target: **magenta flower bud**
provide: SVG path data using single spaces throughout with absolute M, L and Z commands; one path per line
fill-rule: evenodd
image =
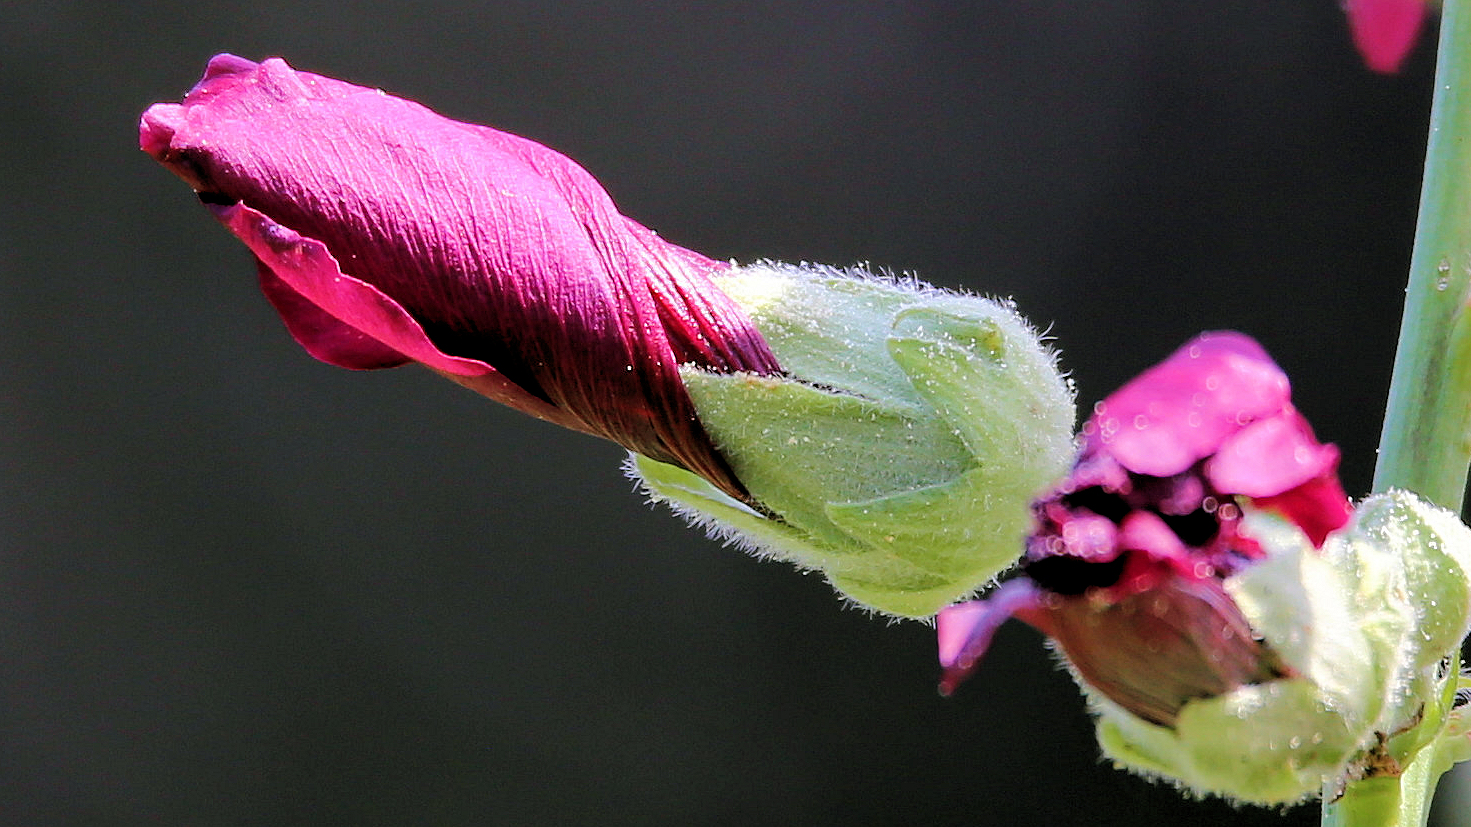
M 571 160 L 540 145 L 493 129 L 453 121 L 409 100 L 304 72 L 275 59 L 259 63 L 219 54 L 180 104 L 155 104 L 141 118 L 140 147 L 195 188 L 222 223 L 256 255 L 262 289 L 295 337 L 313 356 L 335 365 L 363 370 L 417 362 L 487 396 L 550 422 L 612 440 L 643 455 L 694 471 L 733 496 L 746 500 L 745 489 L 705 433 L 678 372 L 683 363 L 718 372 L 777 373 L 780 366 L 743 311 L 709 280 L 726 266 L 669 243 L 619 213 L 601 186 Z
M 628 468 L 651 498 L 754 553 L 822 571 L 837 590 L 860 605 L 897 616 L 924 617 L 986 585 L 1016 560 L 1034 493 L 1067 467 L 1075 414 L 1071 390 L 1041 336 L 1007 303 L 939 291 L 916 282 L 815 266 L 725 265 L 669 243 L 619 213 L 601 187 L 574 162 L 540 145 L 495 130 L 446 119 L 411 101 L 292 69 L 279 59 L 260 64 L 221 54 L 182 103 L 154 105 L 141 118 L 140 146 L 187 182 L 256 257 L 261 286 L 296 339 L 314 356 L 335 365 L 364 370 L 416 362 L 500 402 L 555 423 L 615 441 L 631 451 Z
M 1242 528 L 1245 507 L 1275 511 L 1294 524 L 1317 546 L 1353 514 L 1336 475 L 1338 450 L 1317 442 L 1304 418 L 1291 405 L 1287 378 L 1255 342 L 1238 333 L 1205 333 L 1098 404 L 1082 431 L 1080 452 L 1070 476 L 1034 506 L 1035 522 L 1023 565 L 1024 578 L 1003 586 L 1001 600 L 950 608 L 939 619 L 944 691 L 950 691 L 972 671 L 997 625 L 1012 615 L 1048 634 L 1083 681 L 1114 703 L 1145 720 L 1169 727 L 1184 703 L 1284 675 L 1284 666 L 1253 630 L 1224 586 L 1226 578 L 1265 556 L 1261 544 Z

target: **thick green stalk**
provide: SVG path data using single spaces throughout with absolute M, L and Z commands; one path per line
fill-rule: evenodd
M 1464 0 L 1444 0 L 1436 82 L 1421 203 L 1404 314 L 1373 489 L 1406 488 L 1443 507 L 1460 510 L 1471 459 L 1471 344 L 1465 309 L 1471 290 L 1471 19 Z
M 1401 775 L 1376 777 L 1351 783 L 1339 800 L 1328 802 L 1333 791 L 1326 790 L 1321 822 L 1321 827 L 1422 827 L 1426 824 L 1436 781 L 1443 770 L 1432 759 L 1436 749 L 1429 747 L 1420 750 L 1427 755 L 1419 755 Z
M 1471 456 L 1471 333 L 1466 304 L 1471 300 L 1471 14 L 1467 0 L 1444 0 L 1424 181 L 1404 313 L 1373 487 L 1375 491 L 1404 487 L 1441 506 L 1458 511 L 1462 508 Z M 1432 746 L 1420 750 L 1399 776 L 1379 776 L 1350 783 L 1339 799 L 1333 801 L 1334 790 L 1325 789 L 1322 827 L 1424 827 L 1437 780 L 1447 765 Z

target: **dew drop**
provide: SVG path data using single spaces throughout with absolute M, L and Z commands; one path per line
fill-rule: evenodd
M 1451 266 L 1448 260 L 1442 259 L 1437 266 L 1436 273 L 1435 289 L 1442 292 L 1449 288 L 1450 280 Z

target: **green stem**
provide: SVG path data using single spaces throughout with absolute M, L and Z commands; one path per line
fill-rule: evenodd
M 1408 827 L 1426 824 L 1437 778 L 1443 771 L 1433 759 L 1434 747 L 1428 745 L 1400 776 L 1383 776 L 1352 782 L 1339 800 L 1329 802 L 1333 791 L 1326 790 L 1321 822 L 1322 827 Z
M 1421 202 L 1404 314 L 1374 484 L 1376 492 L 1395 487 L 1408 489 L 1441 506 L 1460 511 L 1471 458 L 1471 339 L 1463 310 L 1471 290 L 1471 19 L 1464 0 L 1444 0 L 1436 81 Z
M 1466 0 L 1444 0 L 1424 181 L 1404 312 L 1373 489 L 1406 488 L 1443 507 L 1460 512 L 1471 462 L 1471 324 L 1465 311 L 1471 294 L 1471 15 Z M 1437 780 L 1446 767 L 1434 748 L 1420 749 L 1401 775 L 1367 778 L 1349 784 L 1341 797 L 1333 801 L 1334 790 L 1325 789 L 1322 827 L 1424 827 Z

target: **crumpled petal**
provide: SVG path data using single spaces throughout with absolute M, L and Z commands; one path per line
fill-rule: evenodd
M 1016 579 L 1001 585 L 985 600 L 958 604 L 942 610 L 936 617 L 936 628 L 940 662 L 944 671 L 940 686 L 940 693 L 948 696 L 973 673 L 999 627 L 1011 617 L 1025 615 L 1038 608 L 1038 603 L 1043 597 L 1042 593 L 1030 580 Z
M 1340 453 L 1336 446 L 1318 443 L 1305 419 L 1294 410 L 1278 416 L 1256 422 L 1226 441 L 1206 465 L 1204 473 L 1217 490 L 1253 497 L 1256 506 L 1279 511 L 1300 527 L 1316 546 L 1321 546 L 1329 533 L 1345 524 L 1352 514 L 1352 508 L 1336 476 Z
M 1253 420 L 1280 411 L 1290 398 L 1288 379 L 1256 342 L 1241 334 L 1229 331 L 1203 334 L 1163 362 L 1123 386 L 1100 405 L 1084 429 L 1084 453 L 1107 452 L 1132 473 L 1165 478 L 1188 470 L 1194 463 L 1214 452 L 1225 438 Z
M 1336 475 L 1339 453 L 1334 446 L 1318 443 L 1305 419 L 1291 404 L 1288 379 L 1258 344 L 1239 333 L 1219 332 L 1201 335 L 1100 403 L 1086 425 L 1074 471 L 1033 506 L 1034 528 L 1027 541 L 1023 577 L 1001 587 L 1034 595 L 1031 603 L 985 600 L 946 609 L 946 627 L 975 627 L 962 646 L 945 642 L 943 689 L 950 690 L 968 674 L 1005 614 L 1019 618 L 1053 639 L 1081 679 L 1096 692 L 1143 720 L 1171 727 L 1183 703 L 1285 675 L 1276 655 L 1259 641 L 1223 586 L 1226 578 L 1265 558 L 1269 551 L 1242 526 L 1245 507 L 1278 511 L 1317 545 L 1350 521 L 1352 510 Z

